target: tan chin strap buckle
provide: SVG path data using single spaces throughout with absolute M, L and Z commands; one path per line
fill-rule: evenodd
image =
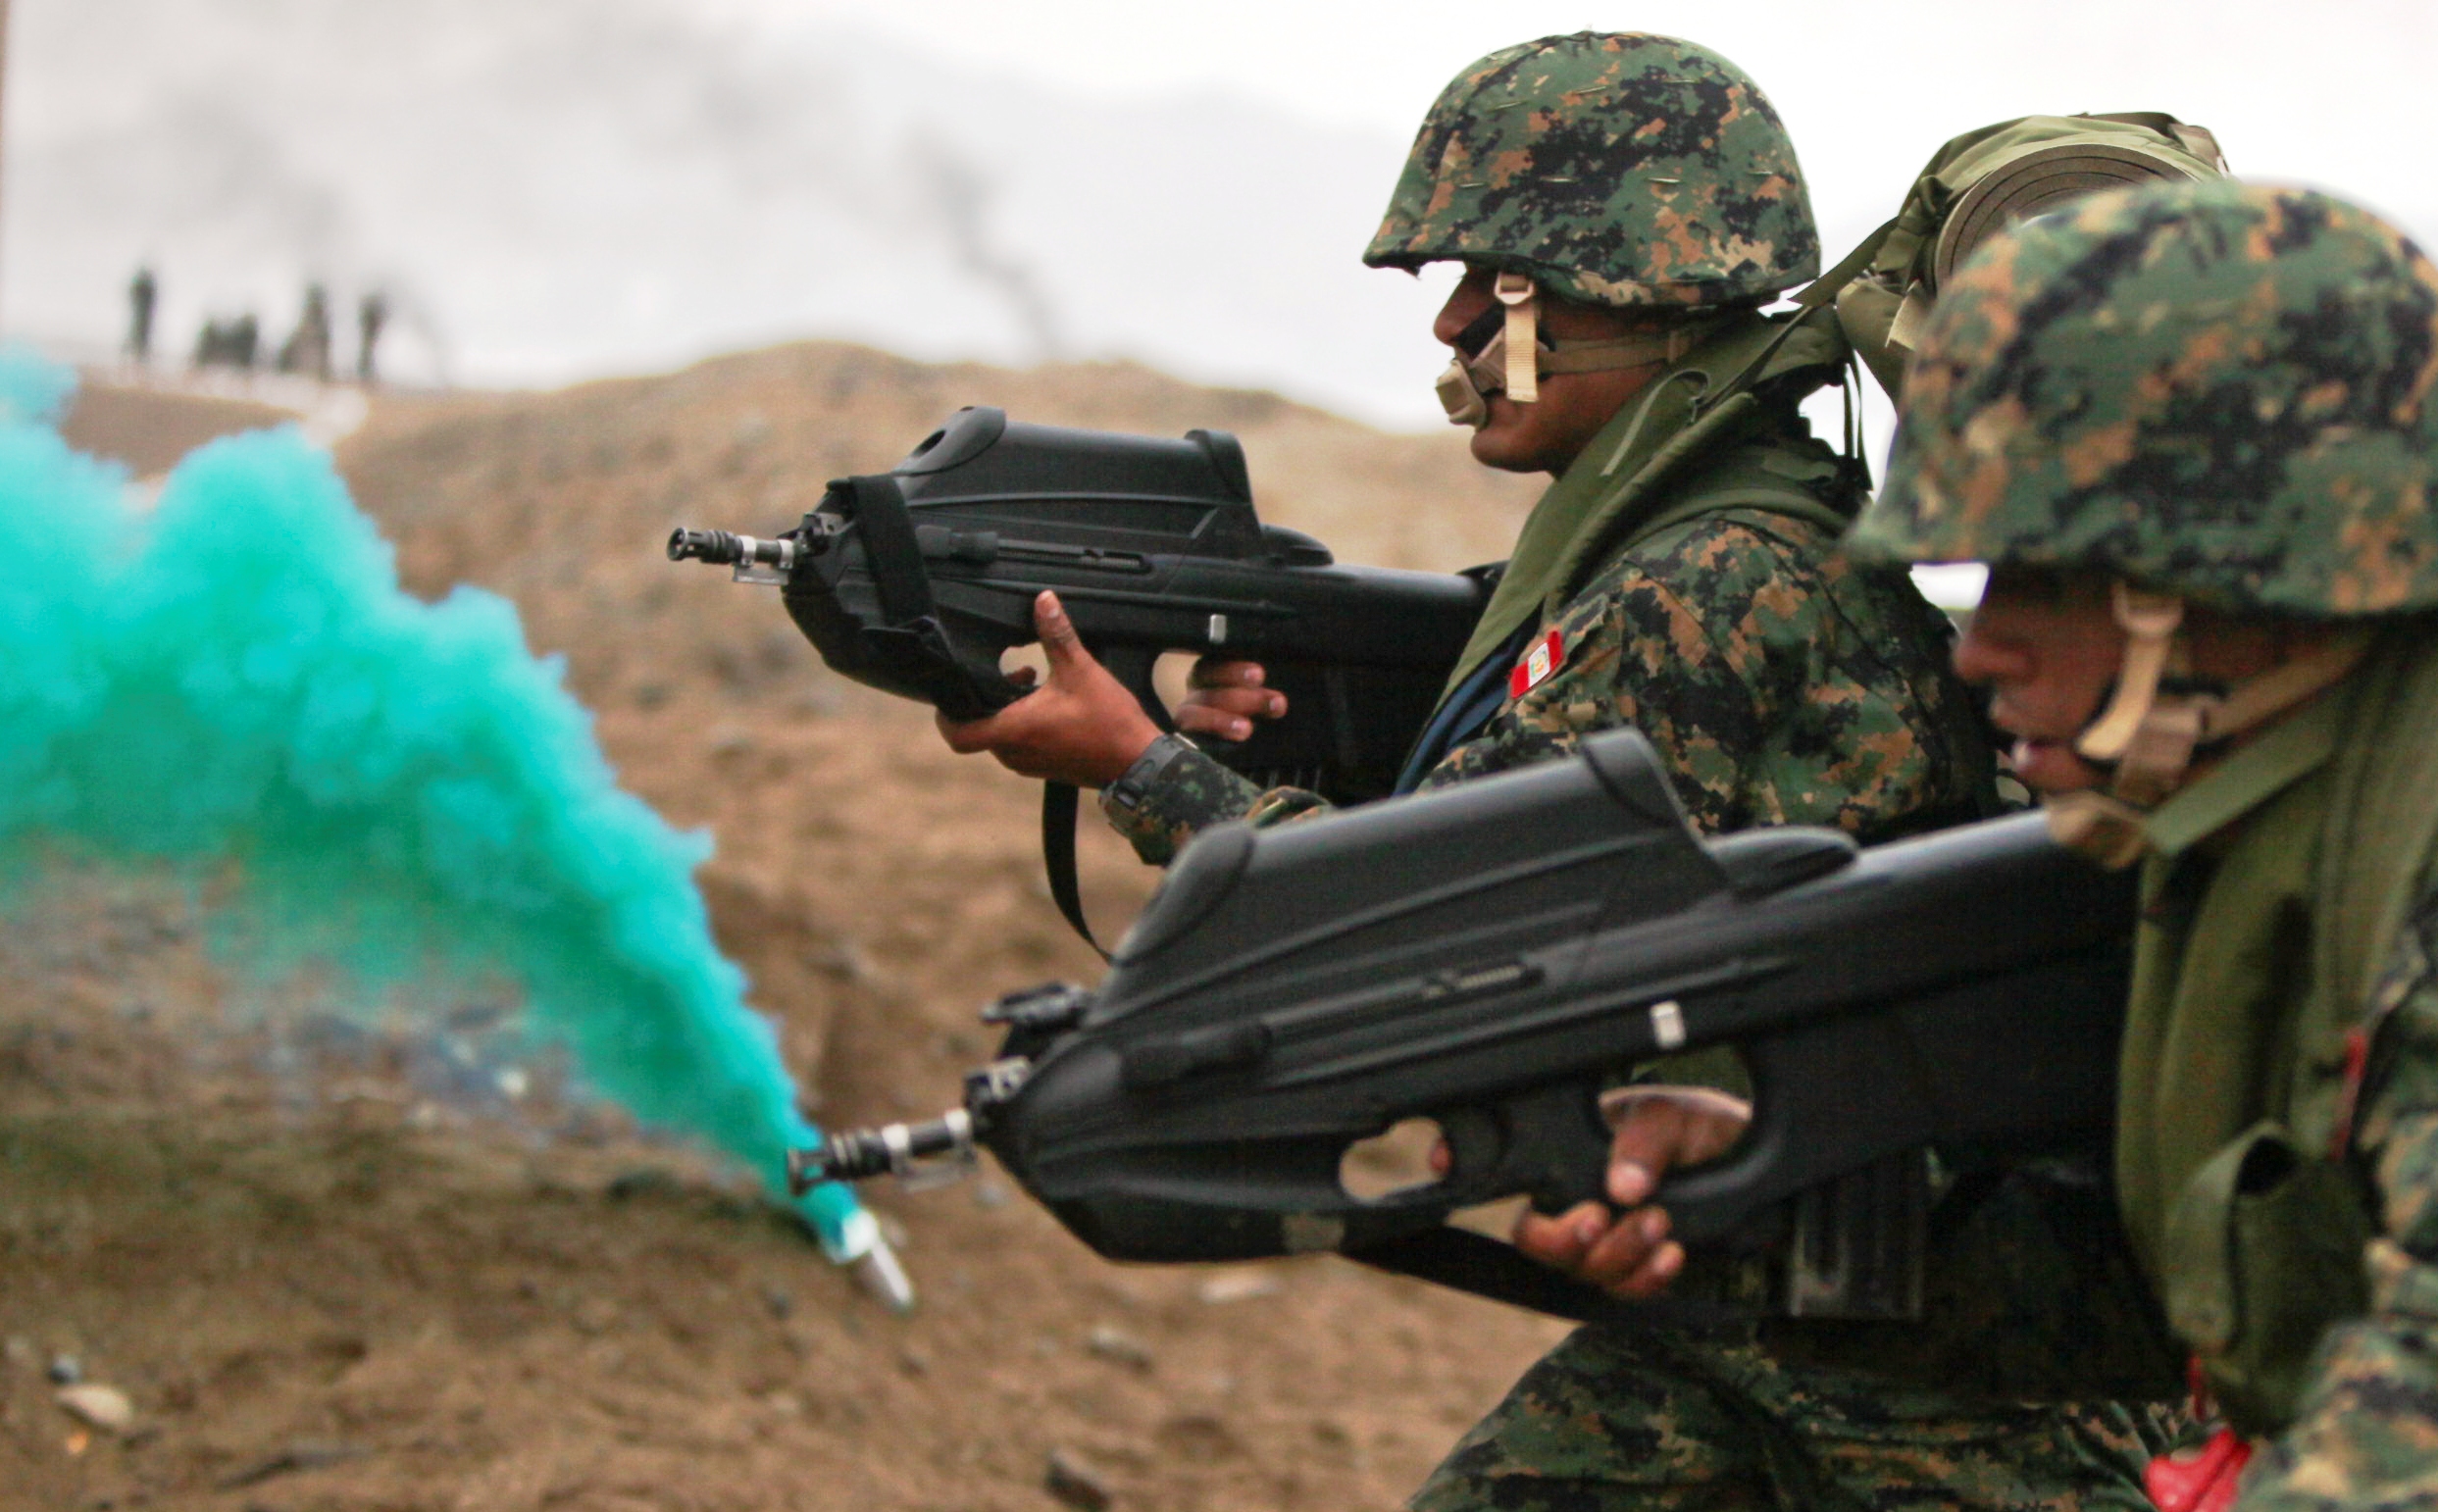
M 2111 795 L 2095 790 L 2080 790 L 2044 797 L 2042 804 L 2049 832 L 2057 842 L 2108 870 L 2121 870 L 2139 861 L 2148 847 L 2145 811 Z
M 2136 588 L 2118 580 L 2112 587 L 2114 619 L 2129 636 L 2110 707 L 2075 742 L 2075 750 L 2089 760 L 2115 764 L 2108 789 L 2063 793 L 2043 800 L 2051 832 L 2060 843 L 2112 870 L 2138 861 L 2147 848 L 2146 814 L 2184 784 L 2196 751 L 2260 725 L 2343 680 L 2361 663 L 2373 638 L 2366 629 L 2334 636 L 2237 685 L 2225 695 L 2158 696 L 2161 680 L 2183 658 L 2178 639 L 2185 613 L 2180 599 Z
M 2112 585 L 2114 619 L 2128 638 L 2110 707 L 2074 742 L 2077 753 L 2092 761 L 2116 762 L 2123 757 L 2156 700 L 2159 684 L 2167 669 L 2175 634 L 2181 625 L 2185 606 L 2177 597 L 2139 589 L 2118 579 Z
M 1535 367 L 1538 376 L 1614 371 L 1679 361 L 1701 341 L 1710 326 L 1707 320 L 1672 320 L 1664 328 L 1602 339 L 1558 339 L 1540 346 Z M 1488 396 L 1507 391 L 1513 370 L 1507 330 L 1501 329 L 1473 357 L 1455 353 L 1436 380 L 1435 391 L 1451 424 L 1479 428 L 1488 424 Z M 1533 395 L 1517 402 L 1537 402 L 1537 378 Z
M 1493 292 L 1506 311 L 1502 333 L 1505 359 L 1504 389 L 1510 399 L 1519 404 L 1537 403 L 1537 286 L 1529 277 L 1521 273 L 1503 272 L 1498 274 Z
M 1479 428 L 1486 425 L 1488 418 L 1487 397 L 1477 384 L 1464 356 L 1454 355 L 1435 382 L 1436 392 L 1451 424 Z

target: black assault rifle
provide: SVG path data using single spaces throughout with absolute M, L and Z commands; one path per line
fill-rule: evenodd
M 1721 1044 L 1740 1047 L 1754 1092 L 1754 1122 L 1728 1157 L 1670 1178 L 1658 1197 L 1694 1249 L 1760 1249 L 1775 1267 L 1777 1310 L 1816 1316 L 1912 1316 L 1920 1309 L 1925 1149 L 1956 1164 L 2106 1147 L 2133 913 L 2129 884 L 2054 844 L 2036 814 L 2001 819 L 1864 850 L 1834 831 L 1788 828 L 1698 840 L 1643 737 L 1625 731 L 1589 739 L 1578 758 L 1300 826 L 1212 829 L 1188 848 L 1123 942 L 1097 991 L 1052 986 L 1003 998 L 984 1015 L 1009 1030 L 998 1059 L 967 1079 L 964 1107 L 928 1124 L 841 1134 L 790 1160 L 799 1179 L 854 1179 L 970 1161 L 978 1142 L 1092 1248 L 1120 1261 L 1234 1260 L 1322 1249 L 1572 1317 L 1600 1311 L 1598 1294 L 1447 1221 L 1457 1209 L 1521 1193 L 1546 1212 L 1601 1193 L 1609 1141 L 1599 1099 L 1625 1073 L 1657 1057 Z M 1369 1198 L 1341 1180 L 1348 1148 L 1413 1117 L 1436 1122 L 1453 1157 L 1446 1177 Z
M 857 681 L 930 703 L 958 721 L 989 716 L 1025 692 L 999 671 L 1003 652 L 1034 640 L 1033 600 L 1044 588 L 1057 590 L 1085 645 L 1127 685 L 1163 730 L 1170 719 L 1153 686 L 1152 668 L 1165 651 L 1220 652 L 1260 662 L 1291 712 L 1212 754 L 1266 785 L 1293 781 L 1347 803 L 1387 794 L 1478 619 L 1489 590 L 1483 578 L 1339 565 L 1316 539 L 1257 520 L 1241 445 L 1226 432 L 1197 429 L 1177 440 L 1017 424 L 993 407 L 962 409 L 888 473 L 833 480 L 821 504 L 777 540 L 680 529 L 668 540 L 668 556 L 732 566 L 738 580 L 779 585 L 788 614 L 832 669 Z M 1054 786 L 1045 829 L 1062 908 L 1071 901 L 1056 858 L 1068 844 L 1074 792 Z

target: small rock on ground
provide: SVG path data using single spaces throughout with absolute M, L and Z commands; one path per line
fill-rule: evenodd
M 1274 1295 L 1281 1287 L 1276 1278 L 1259 1270 L 1239 1270 L 1213 1275 L 1202 1282 L 1197 1288 L 1197 1297 L 1205 1304 L 1222 1305 Z
M 1063 1450 L 1053 1449 L 1049 1454 L 1043 1481 L 1044 1488 L 1062 1504 L 1079 1512 L 1105 1512 L 1111 1502 L 1111 1494 L 1104 1482 Z
M 1102 1325 L 1092 1328 L 1087 1339 L 1087 1349 L 1092 1355 L 1139 1370 L 1149 1371 L 1153 1362 L 1149 1348 L 1140 1340 L 1111 1326 Z
M 61 1387 L 54 1399 L 62 1409 L 90 1427 L 114 1434 L 124 1433 L 133 1422 L 133 1404 L 124 1392 L 107 1385 L 88 1383 Z

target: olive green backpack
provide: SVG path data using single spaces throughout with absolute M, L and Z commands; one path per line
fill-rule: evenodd
M 1891 397 L 1900 395 L 1905 359 L 1943 279 L 1993 232 L 2011 222 L 2053 210 L 2078 196 L 2163 178 L 2213 179 L 2227 171 L 2213 134 L 2159 112 L 2097 115 L 2024 117 L 1966 132 L 1945 143 L 1916 176 L 1898 214 L 1801 297 L 1807 306 L 1834 299 L 1837 318 L 1857 354 Z

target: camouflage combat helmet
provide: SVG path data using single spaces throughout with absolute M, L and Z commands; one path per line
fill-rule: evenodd
M 1955 273 L 1929 318 L 1907 378 L 1903 420 L 1885 485 L 1848 539 L 1857 556 L 1920 562 L 1967 560 L 2092 569 L 2175 599 L 2302 616 L 2345 617 L 2438 608 L 2438 272 L 2404 234 L 2366 211 L 2319 193 L 2217 182 L 2151 186 L 2097 196 L 1996 236 Z
M 1444 91 L 1423 123 L 1381 227 L 1363 257 L 1368 266 L 1409 269 L 1450 258 L 1526 276 L 1560 297 L 1599 305 L 1702 307 L 1757 302 L 1817 276 L 1820 245 L 1796 153 L 1772 106 L 1754 83 L 1728 60 L 1695 44 L 1651 34 L 1583 32 L 1549 37 L 1497 51 L 1462 72 Z

